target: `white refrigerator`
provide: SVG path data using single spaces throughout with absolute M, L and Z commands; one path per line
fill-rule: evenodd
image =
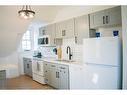
M 92 38 L 84 39 L 83 42 L 83 62 L 85 66 L 84 69 L 84 88 L 87 89 L 117 89 L 121 88 L 121 67 L 122 63 L 121 58 L 122 54 L 121 53 L 121 42 L 119 37 L 102 37 L 98 38 Z

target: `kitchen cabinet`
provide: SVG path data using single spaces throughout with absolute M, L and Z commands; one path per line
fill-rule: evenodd
M 45 34 L 48 35 L 49 35 L 49 41 L 50 45 L 55 45 L 55 31 L 56 33 L 55 28 L 55 24 L 50 24 L 46 26 L 45 27 Z
M 49 36 L 49 45 L 55 45 L 55 31 L 56 33 L 55 28 L 55 24 L 50 24 L 39 28 L 39 36 L 37 37 L 41 37 L 46 35 Z
M 43 63 L 44 65 L 43 70 L 44 68 L 44 76 L 45 80 L 44 78 L 46 84 L 49 84 L 50 86 L 51 81 L 50 74 L 51 76 L 50 72 L 51 74 L 50 69 L 50 64 L 49 63 L 44 61 Z
M 90 14 L 90 28 L 93 29 L 95 28 L 108 26 L 119 25 L 121 24 L 121 7 L 119 6 L 116 7 L 104 10 Z
M 89 38 L 90 37 L 89 30 L 89 16 L 87 15 L 82 15 L 84 16 L 76 17 L 75 20 L 75 42 L 78 44 L 83 44 L 83 39 L 85 38 Z
M 45 82 L 51 86 L 58 89 L 69 89 L 69 67 L 65 65 L 60 65 L 55 63 L 45 62 L 44 63 L 44 69 L 45 73 L 44 71 L 45 75 Z
M 56 38 L 73 38 L 74 36 L 74 19 L 70 19 L 68 20 L 67 20 L 56 23 Z
M 55 88 L 59 88 L 59 73 L 57 69 L 57 64 L 51 64 L 50 67 L 50 78 L 51 80 L 50 85 Z
M 25 74 L 32 77 L 32 60 L 29 58 L 23 58 L 24 68 L 24 74 Z
M 44 35 L 46 35 L 46 27 L 44 26 L 42 27 L 40 27 L 39 30 L 39 37 L 40 37 Z
M 58 65 L 58 71 L 59 85 L 59 89 L 69 89 L 69 67 L 66 65 Z
M 0 89 L 5 89 L 6 85 L 6 70 L 0 70 Z

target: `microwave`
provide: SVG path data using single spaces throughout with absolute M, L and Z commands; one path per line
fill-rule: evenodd
M 47 35 L 43 36 L 38 38 L 38 45 L 45 46 L 49 45 L 50 41 L 49 36 Z

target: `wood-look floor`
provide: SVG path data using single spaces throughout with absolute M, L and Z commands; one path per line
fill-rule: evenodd
M 38 90 L 37 89 L 41 90 L 45 90 L 48 89 L 46 90 L 51 89 L 53 90 L 53 88 L 47 85 L 44 85 L 32 80 L 32 78 L 28 76 L 24 75 L 14 78 L 10 79 L 7 79 L 7 83 L 5 89 L 9 90 L 10 89 L 14 90 L 18 89 L 17 90 L 22 89 L 26 90 L 25 89 L 27 90 L 34 89 Z

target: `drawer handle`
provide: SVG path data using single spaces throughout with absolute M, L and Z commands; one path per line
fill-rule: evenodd
M 61 69 L 65 69 L 67 68 L 61 67 L 59 68 Z
M 55 65 L 51 65 L 51 67 L 57 67 Z

